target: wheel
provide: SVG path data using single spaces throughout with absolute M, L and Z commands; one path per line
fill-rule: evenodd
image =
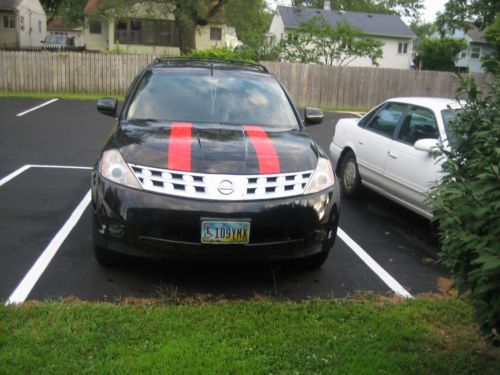
M 340 171 L 340 175 L 342 188 L 342 192 L 347 196 L 351 197 L 356 195 L 359 191 L 361 187 L 361 181 L 355 156 L 353 152 L 349 150 L 342 159 Z
M 94 255 L 94 256 L 98 263 L 105 267 L 111 267 L 117 265 L 119 262 L 119 255 L 114 252 L 95 244 L 93 245 Z
M 313 255 L 303 259 L 300 259 L 299 264 L 300 268 L 310 270 L 314 270 L 319 268 L 324 264 L 327 259 L 329 255 L 330 250 L 329 248 L 325 250 L 324 250 L 319 253 Z

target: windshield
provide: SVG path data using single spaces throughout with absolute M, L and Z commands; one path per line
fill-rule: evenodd
M 65 44 L 65 36 L 53 35 L 47 36 L 45 43 L 52 44 Z
M 441 111 L 442 116 L 445 130 L 448 141 L 449 140 L 450 144 L 454 144 L 454 136 L 452 126 L 450 124 L 456 117 L 458 110 L 454 109 L 447 109 Z
M 126 115 L 127 120 L 142 120 L 199 122 L 236 125 L 253 124 L 282 129 L 297 129 L 299 126 L 292 107 L 283 90 L 276 80 L 271 77 L 245 73 L 214 70 L 212 77 L 210 68 L 185 71 L 147 71 L 139 84 Z

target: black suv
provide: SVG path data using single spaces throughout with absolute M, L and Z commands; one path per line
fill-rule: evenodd
M 146 257 L 249 259 L 301 259 L 301 265 L 318 268 L 326 259 L 336 237 L 339 214 L 339 189 L 329 160 L 325 154 L 306 133 L 304 125 L 322 122 L 323 115 L 319 109 L 306 108 L 304 123 L 285 88 L 261 65 L 225 61 L 180 59 L 157 59 L 136 77 L 126 97 L 122 110 L 118 113 L 116 98 L 101 98 L 97 106 L 101 113 L 116 117 L 116 124 L 94 168 L 92 176 L 92 199 L 94 215 L 93 233 L 95 256 L 100 263 L 108 265 L 114 261 L 117 253 Z

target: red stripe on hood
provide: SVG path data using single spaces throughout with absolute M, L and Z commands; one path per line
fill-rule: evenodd
M 192 138 L 192 123 L 174 122 L 171 127 L 170 137 L 168 149 L 167 168 L 171 170 L 191 171 L 191 160 Z
M 262 127 L 253 125 L 245 125 L 244 128 L 251 140 L 257 155 L 259 166 L 259 173 L 264 174 L 280 173 L 280 162 L 275 148 L 271 140 L 266 132 Z

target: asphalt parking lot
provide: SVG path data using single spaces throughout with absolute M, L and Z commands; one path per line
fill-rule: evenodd
M 427 221 L 368 190 L 355 200 L 343 199 L 340 227 L 343 234 L 337 241 L 326 264 L 318 271 L 303 271 L 287 265 L 260 263 L 186 262 L 152 262 L 135 260 L 113 269 L 102 268 L 93 258 L 90 232 L 91 214 L 86 195 L 90 186 L 90 170 L 113 125 L 113 119 L 98 114 L 94 102 L 58 100 L 19 116 L 24 112 L 47 102 L 47 100 L 15 99 L 0 99 L 0 300 L 6 301 L 16 293 L 24 299 L 54 299 L 72 296 L 87 300 L 117 300 L 129 297 L 147 298 L 161 296 L 171 298 L 198 296 L 233 299 L 250 298 L 259 295 L 296 300 L 345 296 L 360 291 L 372 291 L 383 294 L 391 294 L 400 290 L 412 295 L 440 291 L 449 285 L 449 275 L 435 260 L 436 246 Z M 308 128 L 310 133 L 323 149 L 327 151 L 337 119 L 348 114 L 328 113 L 323 124 Z

